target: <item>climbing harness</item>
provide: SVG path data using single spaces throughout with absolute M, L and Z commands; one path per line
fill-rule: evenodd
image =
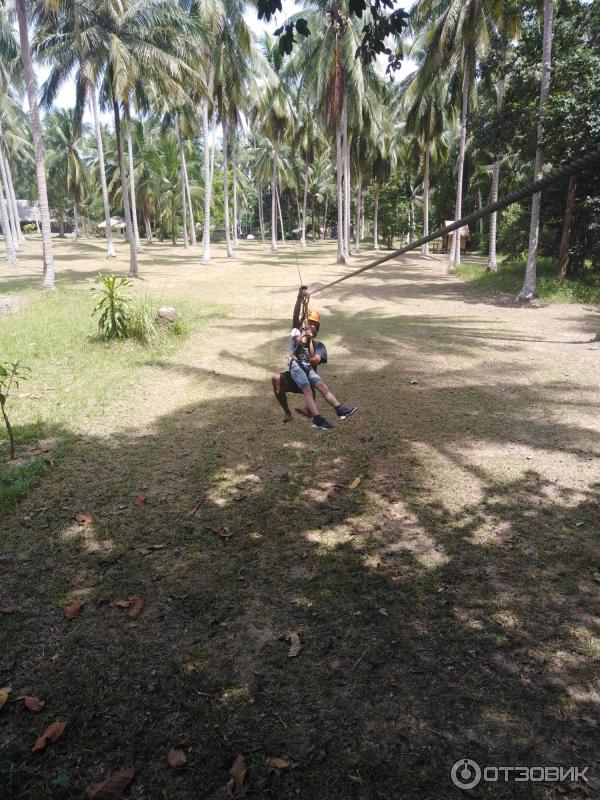
M 550 186 L 559 183 L 580 172 L 600 166 L 600 150 L 595 150 L 549 174 L 543 178 L 523 188 L 512 192 L 494 203 L 459 220 L 432 233 L 406 245 L 344 276 L 314 290 L 313 295 L 384 263 L 412 250 L 416 249 L 426 243 L 479 220 L 514 203 L 533 195 Z

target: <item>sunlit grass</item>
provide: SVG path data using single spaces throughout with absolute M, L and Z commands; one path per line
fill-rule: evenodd
M 554 303 L 579 303 L 600 304 L 600 275 L 592 275 L 579 279 L 568 278 L 561 283 L 556 276 L 557 266 L 555 259 L 540 257 L 537 264 L 537 290 L 540 298 Z M 485 265 L 469 263 L 468 261 L 457 269 L 457 275 L 462 279 L 470 282 L 483 291 L 500 292 L 518 294 L 522 287 L 524 275 L 525 264 L 523 260 L 504 262 L 499 268 L 498 272 L 487 272 Z

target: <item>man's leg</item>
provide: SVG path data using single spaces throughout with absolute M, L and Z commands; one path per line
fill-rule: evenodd
M 311 418 L 318 416 L 318 411 L 315 400 L 313 396 L 312 390 L 310 385 L 303 388 L 303 393 L 305 401 L 306 410 Z
M 289 385 L 291 382 L 281 373 L 272 374 L 272 385 L 275 396 L 278 402 L 284 411 L 284 423 L 290 422 L 293 418 L 288 405 L 286 392 L 293 390 Z
M 353 414 L 358 410 L 358 406 L 346 405 L 340 404 L 337 399 L 322 380 L 320 380 L 314 384 L 316 388 L 322 395 L 327 402 L 329 404 L 334 408 L 339 419 L 344 420 Z

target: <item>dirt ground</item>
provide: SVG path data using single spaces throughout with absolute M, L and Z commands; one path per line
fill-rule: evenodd
M 200 265 L 200 252 L 154 244 L 140 259 L 140 291 L 224 305 L 226 316 L 187 340 L 173 357 L 148 365 L 136 389 L 118 396 L 113 413 L 91 422 L 65 460 L 0 524 L 0 607 L 17 607 L 14 613 L 0 615 L 0 686 L 48 701 L 39 715 L 9 702 L 0 713 L 0 798 L 78 798 L 112 769 L 136 769 L 124 797 L 215 800 L 236 794 L 229 772 L 239 754 L 247 766 L 242 790 L 248 797 L 319 800 L 482 797 L 567 798 L 600 796 L 600 584 L 592 574 L 600 570 L 600 449 L 598 309 L 574 305 L 522 307 L 506 296 L 483 297 L 446 272 L 444 257 L 405 256 L 315 296 L 330 360 L 320 373 L 342 402 L 358 403 L 361 412 L 324 434 L 300 418 L 285 426 L 270 389 L 270 372 L 283 367 L 299 271 L 311 290 L 351 269 L 334 265 L 332 244 L 313 244 L 306 253 L 289 244 L 275 256 L 259 243 L 242 242 L 237 260 L 228 262 L 219 246 L 211 266 Z M 486 782 L 464 792 L 450 781 L 452 764 L 466 758 L 485 765 L 587 767 L 591 782 Z M 103 267 L 100 242 L 57 242 L 58 284 L 86 289 Z M 28 257 L 0 280 L 0 292 L 29 291 L 38 285 L 37 243 L 28 243 Z M 41 752 L 30 753 L 36 737 L 55 720 L 69 721 L 64 736 Z M 138 595 L 145 607 L 136 620 L 112 601 Z M 173 770 L 164 759 L 171 746 L 185 747 L 186 765 Z M 62 608 L 78 598 L 84 603 L 79 617 L 68 622 Z M 367 263 L 367 251 L 351 265 Z

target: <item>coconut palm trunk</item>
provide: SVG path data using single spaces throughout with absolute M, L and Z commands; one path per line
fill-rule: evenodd
M 277 206 L 279 214 L 280 226 L 282 241 L 282 246 L 286 245 L 285 244 L 285 236 L 283 218 L 279 192 L 276 185 L 275 193 L 276 191 Z
M 261 239 L 263 244 L 265 243 L 264 220 L 264 213 L 262 191 L 262 186 L 263 185 L 259 184 L 258 189 L 258 208 L 259 224 Z
M 277 144 L 275 143 L 272 159 L 271 193 L 272 202 L 271 205 L 271 251 L 277 251 L 278 247 L 277 246 Z
M 98 162 L 104 210 L 107 251 L 106 258 L 115 258 L 116 254 L 113 243 L 109 200 L 106 177 L 104 151 L 101 130 L 100 115 L 95 84 L 89 83 L 89 93 L 93 112 L 98 158 Z
M 203 247 L 203 252 L 202 263 L 209 263 L 211 258 L 210 237 L 211 195 L 211 165 L 209 127 L 208 100 L 204 99 L 201 104 L 202 112 L 203 152 L 204 203 Z
M 537 131 L 537 142 L 534 181 L 541 180 L 544 157 L 541 142 L 544 134 L 543 117 L 544 108 L 549 94 L 550 80 L 553 16 L 553 0 L 544 0 L 544 17 L 542 67 L 539 110 L 540 114 Z M 536 271 L 539 240 L 539 225 L 541 201 L 541 193 L 539 192 L 533 195 L 530 225 L 529 246 L 523 286 L 518 298 L 525 300 L 529 300 L 536 296 Z
M 223 202 L 224 210 L 224 220 L 227 258 L 234 258 L 234 254 L 231 241 L 229 214 L 229 199 L 228 195 L 229 191 L 228 160 L 228 121 L 225 116 L 222 121 L 223 140 L 222 144 L 223 156 L 223 180 L 224 198 Z
M 10 166 L 8 152 L 3 143 L 3 133 L 0 125 L 0 166 L 6 191 L 6 198 L 9 216 L 13 226 L 13 235 L 14 243 L 16 250 L 24 241 L 24 237 L 22 233 L 20 225 L 18 208 Z
M 238 231 L 238 209 L 237 186 L 237 131 L 235 131 L 233 136 L 232 147 L 232 172 L 233 194 L 233 241 L 235 247 L 239 244 Z
M 375 189 L 374 201 L 373 222 L 373 241 L 375 250 L 379 250 L 378 233 L 378 220 L 379 200 L 380 188 L 378 183 Z
M 463 82 L 460 137 L 458 163 L 457 166 L 457 185 L 455 209 L 455 221 L 458 221 L 462 215 L 462 204 L 463 184 L 464 166 L 466 147 L 466 137 L 468 106 L 469 86 L 469 79 L 468 72 L 465 71 Z M 450 262 L 450 266 L 454 267 L 460 264 L 461 254 L 461 250 L 460 246 L 461 238 L 459 231 L 455 231 L 452 242 Z
M 346 102 L 344 102 L 342 114 L 343 134 L 343 145 L 342 149 L 343 155 L 343 174 L 344 196 L 344 238 L 344 256 L 350 256 L 350 228 L 351 206 L 351 193 L 350 152 L 348 136 L 348 115 Z
M 10 189 L 8 177 L 7 165 L 2 146 L 0 145 L 0 180 L 4 187 L 6 197 L 5 201 L 9 228 L 14 249 L 17 250 L 20 242 L 19 237 L 20 226 L 18 220 L 15 216 L 15 211 L 10 193 Z
M 180 161 L 181 194 L 182 192 L 182 214 L 183 236 L 184 248 L 189 249 L 187 213 L 187 203 L 182 165 Z M 175 221 L 175 215 L 173 220 Z M 175 222 L 174 223 L 174 229 L 175 227 Z
M 195 247 L 197 244 L 193 211 L 187 166 L 185 154 L 185 150 L 180 132 L 179 125 L 177 125 L 177 130 L 180 155 L 185 192 L 186 201 L 189 214 L 190 226 L 189 236 L 192 247 Z
M 135 243 L 129 199 L 129 187 L 127 173 L 125 169 L 125 164 L 121 132 L 119 101 L 113 97 L 113 106 L 117 152 L 119 167 L 125 223 L 126 229 L 126 235 L 129 242 L 130 252 L 130 260 L 129 277 L 137 278 L 138 274 L 137 253 Z
M 328 205 L 329 195 L 327 194 L 325 198 L 324 218 L 323 225 L 323 234 L 322 238 L 324 239 L 327 225 Z
M 74 238 L 76 241 L 79 237 L 79 217 L 77 209 L 77 204 L 75 203 L 73 208 L 74 218 Z
M 343 162 L 342 139 L 342 133 L 341 120 L 336 123 L 336 177 L 337 199 L 337 248 L 336 263 L 341 264 L 346 264 L 344 248 L 344 204 L 343 181 Z
M 490 216 L 489 227 L 489 240 L 488 269 L 495 272 L 498 270 L 497 257 L 497 221 L 498 217 L 497 212 L 493 212 Z M 497 102 L 498 110 L 502 109 L 505 93 L 505 82 L 504 71 L 506 60 L 506 46 L 503 51 L 500 66 L 501 75 L 497 82 Z M 499 186 L 500 162 L 498 158 L 493 165 L 490 203 L 492 204 L 496 202 L 498 198 Z
M 305 172 L 304 181 L 303 202 L 302 209 L 301 232 L 301 246 L 304 250 L 306 247 L 306 222 L 307 208 L 308 186 L 308 180 L 309 176 L 308 167 L 308 155 L 305 158 Z M 313 241 L 314 239 L 314 212 L 313 214 Z M 313 206 L 313 213 L 314 211 L 314 204 Z
M 129 98 L 124 105 L 125 121 L 127 139 L 128 153 L 129 181 L 132 224 L 133 233 L 135 238 L 136 253 L 142 253 L 143 251 L 139 234 L 137 215 L 133 151 L 132 145 L 131 128 L 131 121 L 129 103 Z
M 4 194 L 4 189 L 2 181 L 0 179 L 0 222 L 2 226 L 2 231 L 4 236 L 5 250 L 5 260 L 7 264 L 12 266 L 17 264 L 16 254 L 12 232 L 8 214 L 8 206 Z
M 426 137 L 425 143 L 424 164 L 423 195 L 423 235 L 426 236 L 429 234 L 429 201 L 430 167 L 430 161 L 429 142 Z M 424 243 L 422 253 L 427 256 L 429 255 L 429 243 Z
M 32 65 L 25 0 L 15 0 L 21 45 L 21 52 L 30 112 L 35 163 L 41 219 L 43 255 L 43 275 L 42 288 L 48 290 L 54 289 L 54 268 L 52 248 L 50 220 L 45 169 L 45 155 L 42 137 L 42 130 L 37 99 L 37 87 Z
M 144 213 L 144 222 L 146 234 L 146 239 L 147 243 L 152 243 L 153 239 L 152 228 L 150 216 L 146 210 Z
M 359 171 L 357 179 L 357 193 L 356 216 L 355 245 L 355 250 L 356 254 L 360 254 L 360 248 L 361 230 L 362 226 L 361 222 L 362 204 L 362 173 Z
M 577 185 L 577 175 L 570 176 L 568 185 L 566 206 L 562 232 L 559 259 L 559 269 L 558 276 L 561 283 L 565 279 L 567 275 L 570 253 L 570 245 L 573 211 L 575 202 Z

